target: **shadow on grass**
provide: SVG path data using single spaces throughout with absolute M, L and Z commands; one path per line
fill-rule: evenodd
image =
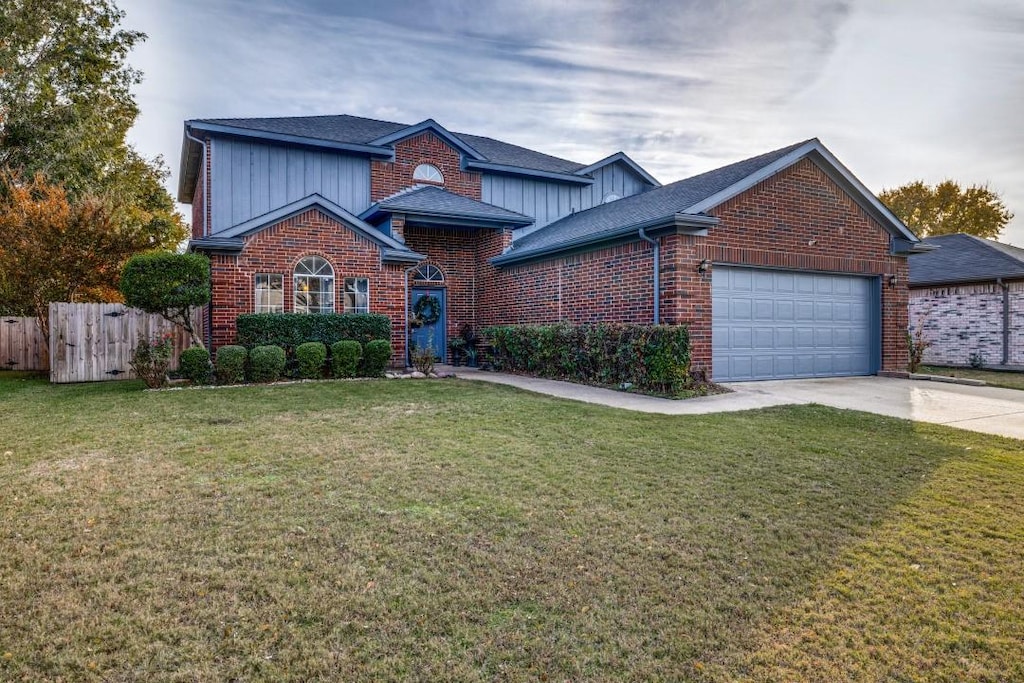
M 316 677 L 487 680 L 650 680 L 768 678 L 782 664 L 799 673 L 807 662 L 782 656 L 819 656 L 790 630 L 818 621 L 839 576 L 869 561 L 877 584 L 898 573 L 857 550 L 884 542 L 895 553 L 918 537 L 904 537 L 900 522 L 937 480 L 992 491 L 990 478 L 960 464 L 1004 456 L 1012 442 L 860 413 L 807 405 L 691 418 L 643 415 L 536 396 L 509 388 L 466 382 L 362 382 L 191 392 L 138 392 L 132 385 L 24 390 L 17 401 L 0 400 L 10 425 L 0 444 L 17 452 L 0 464 L 0 475 L 18 495 L 0 500 L 0 573 L 10 577 L 0 621 L 12 657 L 0 663 L 2 675 L 42 677 L 97 671 L 109 677 L 299 679 Z M 956 505 L 928 509 L 920 524 L 955 526 Z M 890 605 L 885 600 L 856 602 L 865 620 L 881 619 Z M 859 643 L 849 657 L 869 657 L 874 643 Z M 43 417 L 57 405 L 66 418 L 58 425 Z M 782 654 L 771 647 L 776 638 L 792 645 Z M 892 678 L 913 678 L 913 671 L 896 668 Z M 1019 580 L 1004 579 L 999 589 L 1019 588 Z M 996 649 L 986 666 L 998 664 L 1004 651 Z

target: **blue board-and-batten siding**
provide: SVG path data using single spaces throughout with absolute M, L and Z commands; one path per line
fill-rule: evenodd
M 215 233 L 315 193 L 321 195 L 356 215 L 370 206 L 370 173 L 369 160 L 361 157 L 328 152 L 298 149 L 226 138 L 214 138 L 212 142 L 212 229 Z

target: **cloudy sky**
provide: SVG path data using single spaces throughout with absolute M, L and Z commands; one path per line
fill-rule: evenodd
M 150 35 L 129 60 L 146 75 L 137 92 L 142 112 L 131 139 L 147 155 L 163 154 L 175 174 L 168 187 L 176 188 L 183 120 L 191 118 L 280 116 L 345 113 L 410 123 L 432 118 L 451 130 L 490 136 L 588 164 L 622 149 L 665 183 L 807 138 L 818 137 L 874 192 L 916 179 L 989 184 L 1018 216 L 1001 239 L 1024 247 L 1024 1 L 1015 0 L 505 0 L 119 0 L 128 25 Z

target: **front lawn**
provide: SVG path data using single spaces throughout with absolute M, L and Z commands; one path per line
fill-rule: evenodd
M 652 416 L 557 400 L 483 383 L 452 381 L 366 381 L 143 393 L 136 382 L 57 386 L 0 372 L 0 680 L 604 680 L 1020 680 L 1024 631 L 1024 442 L 811 405 L 696 417 Z
M 918 373 L 981 380 L 990 386 L 1024 390 L 1024 373 L 1019 372 L 997 371 L 969 368 L 958 368 L 939 366 L 920 366 Z

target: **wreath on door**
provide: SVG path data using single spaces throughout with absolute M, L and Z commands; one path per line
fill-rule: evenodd
M 431 295 L 424 295 L 417 300 L 413 306 L 413 312 L 417 326 L 432 325 L 440 320 L 441 306 L 440 300 L 435 296 Z

